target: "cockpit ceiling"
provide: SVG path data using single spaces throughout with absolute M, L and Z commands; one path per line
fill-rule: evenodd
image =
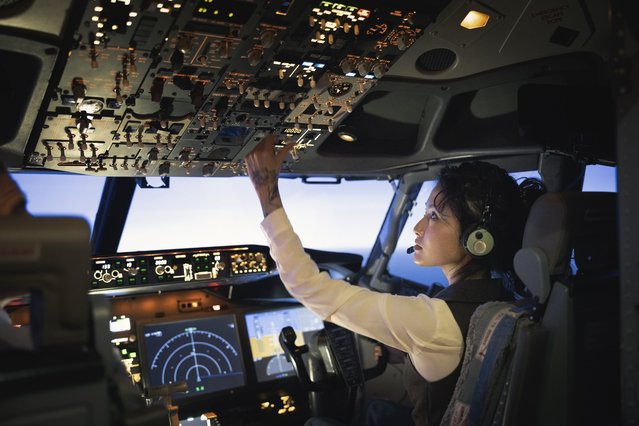
M 609 30 L 606 5 L 598 1 L 531 2 L 502 0 L 485 2 L 353 1 L 345 4 L 326 1 L 166 1 L 162 3 L 139 0 L 46 2 L 36 0 L 0 7 L 0 77 L 5 84 L 3 124 L 0 128 L 0 158 L 13 168 L 57 170 L 102 176 L 232 176 L 244 174 L 243 157 L 270 131 L 284 143 L 297 146 L 283 168 L 288 175 L 390 176 L 424 167 L 428 162 L 470 156 L 511 156 L 536 154 L 549 150 L 580 156 L 589 161 L 614 161 L 613 120 L 608 78 Z M 471 12 L 482 19 L 467 24 Z

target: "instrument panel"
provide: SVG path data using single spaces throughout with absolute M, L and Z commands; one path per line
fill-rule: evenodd
M 214 413 L 220 424 L 231 425 L 256 424 L 301 424 L 309 416 L 307 391 L 300 387 L 292 365 L 286 358 L 278 340 L 280 330 L 286 326 L 292 326 L 298 335 L 297 345 L 308 344 L 315 332 L 324 328 L 323 321 L 299 304 L 271 302 L 260 306 L 238 302 L 210 289 L 180 291 L 149 295 L 116 297 L 111 300 L 112 316 L 110 323 L 111 340 L 132 380 L 152 404 L 159 404 L 170 395 L 172 402 L 179 407 L 179 418 L 184 419 L 191 417 L 199 418 L 201 413 Z M 191 305 L 190 311 L 183 310 L 186 303 Z
M 295 144 L 292 158 L 284 168 L 292 171 L 306 155 L 312 156 L 325 138 L 334 132 L 396 60 L 423 32 L 425 25 L 416 12 L 414 2 L 352 1 L 345 3 L 325 1 L 200 0 L 196 1 L 94 0 L 88 2 L 73 37 L 58 84 L 51 93 L 42 130 L 26 159 L 26 167 L 60 170 L 83 174 L 113 176 L 232 176 L 244 173 L 243 158 L 266 133 L 274 132 L 281 144 Z M 349 143 L 347 131 L 342 131 L 344 143 Z
M 117 295 L 172 290 L 178 290 L 203 287 L 238 284 L 259 279 L 275 273 L 274 261 L 270 257 L 267 247 L 254 245 L 236 247 L 210 248 L 179 250 L 169 250 L 139 253 L 123 253 L 113 256 L 93 257 L 90 275 L 90 293 Z

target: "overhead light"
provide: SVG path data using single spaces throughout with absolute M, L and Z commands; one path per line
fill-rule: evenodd
M 474 10 L 470 10 L 459 25 L 467 29 L 473 29 L 482 28 L 486 26 L 490 16 L 484 13 Z
M 348 126 L 341 126 L 337 129 L 336 133 L 337 135 L 342 141 L 347 142 L 353 142 L 357 141 L 358 138 L 352 127 Z

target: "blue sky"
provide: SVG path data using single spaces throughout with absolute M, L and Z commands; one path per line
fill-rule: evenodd
M 266 244 L 259 226 L 262 216 L 261 211 L 248 178 L 211 179 L 199 178 L 173 178 L 170 190 L 154 189 L 137 191 L 120 246 L 120 251 L 131 251 L 173 248 L 188 248 L 243 244 Z M 368 254 L 392 196 L 392 188 L 389 182 L 381 181 L 343 182 L 339 185 L 306 185 L 297 180 L 281 179 L 280 188 L 291 221 L 306 247 L 320 249 Z M 104 178 L 78 175 L 15 173 L 14 177 L 28 198 L 28 210 L 34 215 L 67 215 L 84 217 L 92 226 L 99 202 Z M 433 186 L 424 184 L 414 214 L 408 221 L 389 266 L 390 271 L 422 283 L 444 280 L 438 269 L 431 270 L 413 265 L 410 256 L 405 254 L 405 249 L 413 244 L 412 229 Z M 588 166 L 584 186 L 585 191 L 616 191 L 616 168 L 601 166 Z

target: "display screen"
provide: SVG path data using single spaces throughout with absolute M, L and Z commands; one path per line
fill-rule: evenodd
M 245 385 L 245 377 L 237 327 L 234 314 L 210 317 L 169 322 L 147 324 L 142 326 L 142 333 L 145 355 L 145 370 L 148 388 L 154 388 L 186 381 L 188 392 L 172 394 L 174 400 L 234 388 Z
M 254 313 L 246 314 L 245 319 L 250 342 L 251 353 L 255 368 L 258 382 L 262 382 L 295 375 L 292 364 L 286 360 L 284 353 L 279 343 L 279 334 L 283 327 L 290 326 L 296 331 L 297 339 L 295 343 L 299 346 L 305 344 L 314 332 L 323 328 L 322 320 L 306 308 L 296 307 L 265 311 Z

